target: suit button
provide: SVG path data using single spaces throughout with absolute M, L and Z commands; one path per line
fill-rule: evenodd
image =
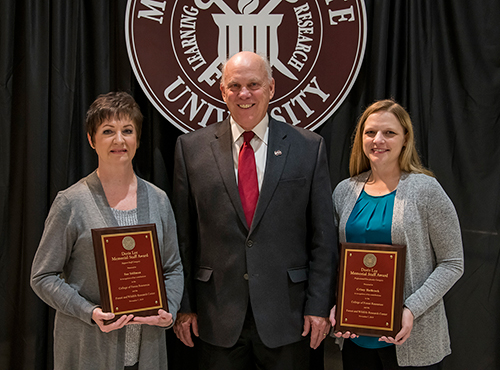
M 246 244 L 247 247 L 250 248 L 253 246 L 254 242 L 252 240 L 248 240 Z
M 246 272 L 243 276 L 245 280 L 248 280 L 249 278 L 248 274 Z

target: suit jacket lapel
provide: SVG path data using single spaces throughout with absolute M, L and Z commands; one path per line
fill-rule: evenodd
M 214 140 L 211 141 L 211 146 L 219 171 L 224 183 L 226 190 L 237 213 L 244 225 L 246 225 L 246 221 L 236 181 L 235 174 L 232 151 L 232 136 L 230 128 L 230 123 L 229 118 L 218 124 L 216 131 Z
M 287 157 L 290 144 L 287 140 L 287 135 L 282 128 L 274 119 L 270 119 L 269 124 L 269 141 L 265 172 L 264 177 L 252 225 L 251 232 L 261 219 L 272 198 L 281 177 Z

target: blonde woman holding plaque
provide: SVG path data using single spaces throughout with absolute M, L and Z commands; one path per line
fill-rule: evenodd
M 402 317 L 402 329 L 393 337 L 377 337 L 359 336 L 354 333 L 335 333 L 335 337 L 344 337 L 342 352 L 343 370 L 439 369 L 444 357 L 451 353 L 447 321 L 443 297 L 463 273 L 463 251 L 459 221 L 453 204 L 431 172 L 423 167 L 417 154 L 411 120 L 405 109 L 392 100 L 382 100 L 374 103 L 365 110 L 357 124 L 350 161 L 350 178 L 343 181 L 334 190 L 333 197 L 335 216 L 341 242 L 406 245 L 406 268 L 404 286 L 404 305 Z M 331 313 L 331 323 L 335 325 L 335 306 Z

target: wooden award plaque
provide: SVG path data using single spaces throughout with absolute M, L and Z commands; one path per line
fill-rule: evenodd
M 100 291 L 101 305 L 104 312 L 112 312 L 116 317 L 108 322 L 116 321 L 121 315 L 130 314 L 137 316 L 144 316 L 157 315 L 159 309 L 168 310 L 161 260 L 158 243 L 156 224 L 91 229 Z
M 344 332 L 349 331 L 358 335 L 378 337 L 383 336 L 394 337 L 401 329 L 401 324 L 403 305 L 403 294 L 405 270 L 406 246 L 396 245 L 341 243 L 341 253 L 340 258 L 335 332 Z

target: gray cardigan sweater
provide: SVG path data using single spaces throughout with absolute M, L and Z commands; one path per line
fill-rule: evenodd
M 397 357 L 399 366 L 428 366 L 439 362 L 447 355 L 451 353 L 449 334 L 443 299 L 444 295 L 463 274 L 463 250 L 459 222 L 454 206 L 436 179 L 423 174 L 403 173 L 398 184 L 394 205 L 391 235 L 393 244 L 407 245 L 407 250 L 404 295 L 404 303 L 413 314 L 415 319 L 410 337 L 404 344 L 396 346 Z M 369 170 L 355 177 L 344 180 L 335 189 L 333 195 L 336 222 L 339 230 L 339 241 L 346 242 L 345 229 L 347 221 L 370 174 Z
M 101 332 L 98 326 L 91 319 L 93 309 L 100 304 L 100 299 L 91 234 L 91 229 L 104 227 L 119 226 L 108 203 L 98 176 L 94 172 L 69 188 L 59 193 L 53 203 L 45 223 L 44 232 L 32 265 L 31 286 L 39 297 L 56 310 L 54 334 L 54 355 L 55 369 L 110 369 L 123 370 L 124 364 L 125 328 L 106 333 Z M 183 292 L 183 276 L 177 241 L 175 220 L 168 198 L 164 192 L 152 184 L 138 178 L 137 200 L 138 224 L 156 223 L 169 309 L 175 318 Z M 165 328 L 143 325 L 139 359 L 140 369 L 167 369 Z

